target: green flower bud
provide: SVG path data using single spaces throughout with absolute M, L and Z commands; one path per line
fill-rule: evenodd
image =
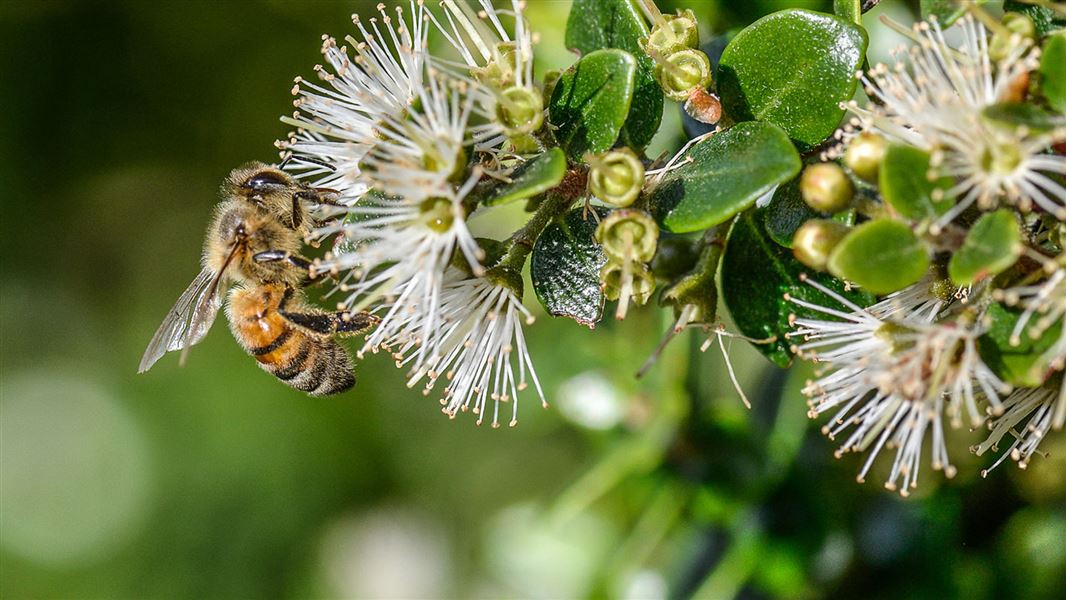
M 641 41 L 647 49 L 649 47 L 662 54 L 668 55 L 675 51 L 687 48 L 695 49 L 699 47 L 699 39 L 698 24 L 694 13 L 691 9 L 679 10 L 677 15 L 662 15 L 662 19 L 654 25 L 649 35 Z
M 612 212 L 602 219 L 595 232 L 596 241 L 602 245 L 608 256 L 620 261 L 634 261 L 642 263 L 649 262 L 654 256 L 658 239 L 658 228 L 654 220 L 645 211 L 632 209 L 620 209 Z
M 687 100 L 695 89 L 706 89 L 712 81 L 712 70 L 710 61 L 706 54 L 699 50 L 687 49 L 674 52 L 668 55 L 649 52 L 649 56 L 656 60 L 655 76 L 667 97 L 678 102 Z
M 871 183 L 877 183 L 880 165 L 887 149 L 887 142 L 883 136 L 867 131 L 859 134 L 850 141 L 844 156 L 844 164 L 861 179 Z
M 644 184 L 644 165 L 633 151 L 627 147 L 597 156 L 590 155 L 585 157 L 586 162 L 591 166 L 588 182 L 590 192 L 596 197 L 609 204 L 621 208 L 629 206 L 636 200 Z
M 838 221 L 813 219 L 806 222 L 795 232 L 792 242 L 793 255 L 803 264 L 818 271 L 825 271 L 829 256 L 833 249 L 848 232 L 849 228 Z
M 805 168 L 802 174 L 800 184 L 800 190 L 804 200 L 808 206 L 817 211 L 828 213 L 834 213 L 844 210 L 849 206 L 854 194 L 854 189 L 850 179 L 840 166 L 832 162 L 825 162 L 811 165 Z
M 532 88 L 516 86 L 507 89 L 500 93 L 497 99 L 496 117 L 504 129 L 504 133 L 509 137 L 516 137 L 532 133 L 539 129 L 543 123 L 544 107 L 542 93 Z
M 997 31 L 993 34 L 989 43 L 989 57 L 996 62 L 1005 59 L 1017 48 L 1028 40 L 1036 40 L 1036 26 L 1030 17 L 1020 13 L 1008 12 L 1003 15 L 1002 21 L 1005 31 Z

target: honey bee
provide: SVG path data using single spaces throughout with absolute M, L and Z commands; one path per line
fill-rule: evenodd
M 326 312 L 307 306 L 302 289 L 312 280 L 309 260 L 299 255 L 302 243 L 303 210 L 296 195 L 311 190 L 282 177 L 287 175 L 264 165 L 258 169 L 243 167 L 234 170 L 223 185 L 224 199 L 218 206 L 206 236 L 201 271 L 177 301 L 152 338 L 141 361 L 138 372 L 145 372 L 168 351 L 181 350 L 183 363 L 189 348 L 205 338 L 221 306 L 224 289 L 235 283 L 229 294 L 226 314 L 234 337 L 262 368 L 294 388 L 314 396 L 336 394 L 351 388 L 355 383 L 352 358 L 334 337 L 359 334 L 375 324 L 378 319 L 368 313 Z

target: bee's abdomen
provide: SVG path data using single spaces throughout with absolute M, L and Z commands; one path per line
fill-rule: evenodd
M 340 393 L 351 388 L 355 382 L 350 356 L 341 346 L 331 340 L 315 338 L 301 332 L 294 332 L 298 346 L 290 360 L 276 363 L 261 362 L 262 367 L 290 386 L 314 396 L 322 396 Z

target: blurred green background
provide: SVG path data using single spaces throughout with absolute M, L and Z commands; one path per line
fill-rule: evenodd
M 756 409 L 745 411 L 728 382 L 719 352 L 699 353 L 696 333 L 679 337 L 646 380 L 632 378 L 667 326 L 665 316 L 647 309 L 593 331 L 542 315 L 530 333 L 533 354 L 553 407 L 543 411 L 527 396 L 516 430 L 476 428 L 472 418 L 445 419 L 434 400 L 404 388 L 402 374 L 382 355 L 361 362 L 354 391 L 333 399 L 310 399 L 277 383 L 240 350 L 220 321 L 182 369 L 170 355 L 146 375 L 134 375 L 142 350 L 166 311 L 197 272 L 202 235 L 222 176 L 244 160 L 274 160 L 273 140 L 287 133 L 277 116 L 291 112 L 290 80 L 319 62 L 319 36 L 349 34 L 351 12 L 370 13 L 372 1 L 190 2 L 7 0 L 0 4 L 0 189 L 3 193 L 0 374 L 0 596 L 7 598 L 509 597 L 936 598 L 1052 597 L 1066 585 L 1066 444 L 1048 439 L 1049 456 L 1022 472 L 1009 463 L 982 481 L 966 448 L 976 436 L 956 435 L 960 475 L 948 484 L 928 472 L 917 495 L 904 502 L 873 483 L 855 484 L 858 459 L 831 460 L 833 444 L 819 436 L 798 393 L 803 370 L 785 376 L 738 342 L 730 353 Z M 828 2 L 689 1 L 709 35 L 742 25 L 773 10 L 801 4 L 828 11 Z M 541 34 L 542 67 L 569 64 L 561 43 L 568 2 L 528 0 L 530 19 Z M 656 151 L 675 149 L 682 142 L 677 107 L 670 106 Z M 873 59 L 901 40 L 874 27 Z M 887 3 L 875 11 L 909 21 L 908 6 Z

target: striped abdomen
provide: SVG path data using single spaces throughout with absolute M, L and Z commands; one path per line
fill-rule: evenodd
M 289 298 L 292 289 L 277 283 L 253 287 L 235 289 L 230 295 L 229 320 L 234 336 L 258 362 L 262 368 L 294 388 L 315 396 L 335 394 L 350 389 L 355 383 L 352 360 L 346 350 L 328 336 L 315 334 L 294 325 L 279 312 Z

